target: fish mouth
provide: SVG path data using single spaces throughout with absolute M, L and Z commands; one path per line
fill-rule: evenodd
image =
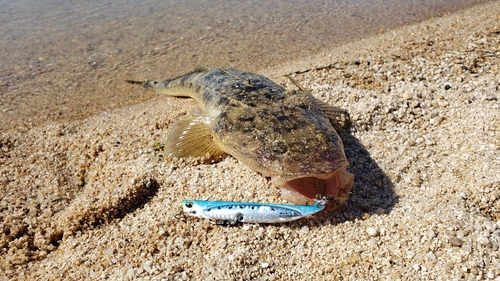
M 338 207 L 347 199 L 353 183 L 353 175 L 346 170 L 347 165 L 338 169 L 333 173 L 325 175 L 311 175 L 290 180 L 280 184 L 280 189 L 284 198 L 292 202 L 298 204 L 310 204 L 315 202 L 324 196 L 330 196 Z

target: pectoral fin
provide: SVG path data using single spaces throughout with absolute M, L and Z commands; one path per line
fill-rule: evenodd
M 186 158 L 191 157 L 201 159 L 206 162 L 212 162 L 220 160 L 225 154 L 217 145 L 214 140 L 212 133 L 213 131 L 211 125 L 212 119 L 208 117 L 185 117 L 173 124 L 172 130 L 165 144 L 165 153 L 168 158 Z

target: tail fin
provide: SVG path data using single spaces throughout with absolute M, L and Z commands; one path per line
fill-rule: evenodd
M 146 82 L 149 80 L 145 79 L 147 80 L 141 81 L 129 80 L 125 80 L 125 82 L 132 84 L 140 85 L 144 85 L 148 83 Z
M 163 81 L 149 80 L 147 79 L 143 81 L 129 80 L 125 80 L 125 82 L 127 82 L 131 84 L 139 85 L 143 85 L 146 88 L 166 88 L 169 83 L 169 81 Z

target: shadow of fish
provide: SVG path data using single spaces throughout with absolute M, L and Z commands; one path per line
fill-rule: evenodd
M 231 69 L 213 69 L 206 67 L 199 67 L 195 71 L 172 80 L 162 81 L 126 81 L 135 84 L 141 84 L 162 94 L 180 97 L 190 97 L 196 100 L 198 107 L 198 113 L 184 117 L 175 123 L 165 144 L 166 155 L 170 158 L 182 158 L 193 157 L 216 161 L 226 154 L 231 155 L 265 177 L 270 177 L 273 184 L 281 189 L 283 195 L 287 200 L 299 204 L 308 204 L 317 200 L 317 195 L 327 195 L 335 199 L 336 206 L 347 200 L 353 181 L 353 175 L 346 171 L 348 164 L 346 159 L 342 142 L 334 127 L 336 110 L 320 102 L 299 86 L 299 91 L 286 89 L 262 75 Z

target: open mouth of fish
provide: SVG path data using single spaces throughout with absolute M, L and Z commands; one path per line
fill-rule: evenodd
M 318 196 L 329 196 L 336 200 L 340 204 L 346 200 L 348 196 L 353 183 L 353 175 L 346 170 L 347 166 L 343 166 L 330 174 L 322 175 L 310 175 L 293 179 L 283 182 L 279 182 L 279 179 L 275 179 L 275 184 L 279 186 L 283 196 L 288 200 L 298 204 L 310 203 L 319 200 Z

